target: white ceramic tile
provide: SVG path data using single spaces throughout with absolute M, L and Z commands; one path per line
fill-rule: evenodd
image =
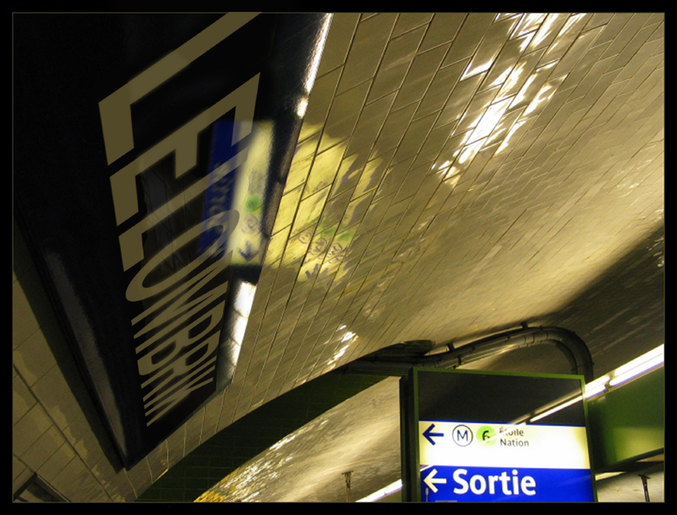
M 323 133 L 318 151 L 321 152 L 350 137 L 357 121 L 360 111 L 366 100 L 366 96 L 368 92 L 370 84 L 369 82 L 364 82 L 344 91 L 335 97 L 331 107 Z
M 415 56 L 411 63 L 404 81 L 401 86 L 393 105 L 393 110 L 397 110 L 410 103 L 419 101 L 423 96 L 437 71 L 440 67 L 447 52 L 448 45 L 444 45 L 428 50 Z
M 63 429 L 83 415 L 83 411 L 65 379 L 59 367 L 55 365 L 38 380 L 33 386 L 33 392 L 56 425 Z
M 13 378 L 13 396 L 12 400 L 13 420 L 13 424 L 16 424 L 36 403 L 36 401 L 28 387 L 20 376 L 14 373 Z
M 325 122 L 342 70 L 338 68 L 316 78 L 309 100 L 309 105 L 305 114 L 301 130 L 299 134 L 299 141 L 305 140 L 312 135 L 320 131 Z
M 370 147 L 380 131 L 387 116 L 390 110 L 395 97 L 395 92 L 384 96 L 366 105 L 360 113 L 359 119 L 351 136 L 351 140 L 346 150 L 346 156 L 350 156 L 359 150 Z
M 424 13 L 407 12 L 403 13 L 400 13 L 392 33 L 392 39 L 404 33 L 412 30 L 420 26 L 429 24 L 435 14 L 431 13 Z
M 339 66 L 343 65 L 347 56 L 359 18 L 359 13 L 333 13 L 330 29 L 320 65 L 318 69 L 318 77 Z
M 422 39 L 425 33 L 426 27 L 421 27 L 398 37 L 394 38 L 389 41 L 383 58 L 373 82 L 367 101 L 369 103 L 397 90 L 401 85 L 411 65 L 411 61 L 416 54 Z
M 67 466 L 70 461 L 77 458 L 75 453 L 71 446 L 67 442 L 57 448 L 57 449 L 37 471 L 39 475 L 47 481 L 50 482 Z
M 39 470 L 53 455 L 66 442 L 63 436 L 55 426 L 50 426 L 22 456 L 22 460 L 34 471 Z
M 13 458 L 12 472 L 13 474 L 13 491 L 15 492 L 25 484 L 33 475 L 33 471 L 29 468 L 15 456 Z
M 52 423 L 44 409 L 40 405 L 36 403 L 26 412 L 26 414 L 13 425 L 13 452 L 20 458 L 52 425 Z
M 421 46 L 421 52 L 429 49 L 449 42 L 456 38 L 460 28 L 466 21 L 467 14 L 463 13 L 435 13 L 431 23 L 427 31 L 426 36 Z
M 351 45 L 350 50 L 338 88 L 339 94 L 373 77 L 381 60 L 394 24 L 397 19 L 397 13 L 382 13 L 362 21 L 358 24 L 356 32 Z

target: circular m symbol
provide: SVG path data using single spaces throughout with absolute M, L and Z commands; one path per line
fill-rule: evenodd
M 465 447 L 471 443 L 473 439 L 473 434 L 471 430 L 468 426 L 462 424 L 458 424 L 452 431 L 452 439 L 457 445 Z

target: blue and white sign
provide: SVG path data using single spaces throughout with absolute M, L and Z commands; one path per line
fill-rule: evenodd
M 586 431 L 586 427 L 543 424 L 473 423 L 465 421 L 431 420 L 419 420 L 420 482 L 422 502 L 594 502 Z
M 408 376 L 401 380 L 403 501 L 408 502 L 592 502 L 596 500 L 590 462 L 586 411 L 583 396 L 583 377 L 579 375 L 514 373 L 448 369 L 428 369 L 414 367 Z

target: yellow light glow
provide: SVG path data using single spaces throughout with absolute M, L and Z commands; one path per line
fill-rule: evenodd
M 368 496 L 357 501 L 358 502 L 374 502 L 401 489 L 402 487 L 402 480 L 398 480 L 378 491 L 373 493 Z
M 238 343 L 241 344 L 243 341 L 247 326 L 248 319 L 241 316 L 237 316 L 233 325 L 232 336 L 233 340 Z
M 508 133 L 499 147 L 496 152 L 496 154 L 501 153 L 504 149 L 508 147 L 510 140 L 517 130 L 519 130 L 526 122 L 526 120 L 518 120 L 510 129 Z
M 664 346 L 662 345 L 655 349 L 635 359 L 623 366 L 618 368 L 609 382 L 609 386 L 615 386 L 628 381 L 646 372 L 663 364 L 664 360 Z
M 445 180 L 455 175 L 458 177 L 460 177 L 457 175 L 460 170 L 457 167 L 453 166 L 450 168 L 449 168 L 444 177 Z
M 523 18 L 515 30 L 512 38 L 518 37 L 533 31 L 537 29 L 539 24 L 545 19 L 547 13 L 529 13 Z
M 486 139 L 481 139 L 470 144 L 464 147 L 457 161 L 460 165 L 461 164 L 468 162 L 474 158 L 481 148 L 485 140 Z
M 475 75 L 477 75 L 489 69 L 495 60 L 493 58 L 485 62 L 472 68 L 471 67 L 472 63 L 469 63 L 465 71 L 460 80 L 464 80 Z
M 574 404 L 581 401 L 583 397 L 582 396 L 578 396 L 557 406 L 532 418 L 531 418 L 530 422 L 534 422 L 541 419 L 545 418 L 550 415 Z
M 499 122 L 510 104 L 510 98 L 507 98 L 494 103 L 487 109 L 481 119 L 474 131 L 472 137 L 473 140 L 485 137 L 489 135 Z
M 343 342 L 347 341 L 351 339 L 355 336 L 355 333 L 349 331 L 343 336 L 341 341 Z
M 589 398 L 602 392 L 606 390 L 607 384 L 611 376 L 605 375 L 591 382 L 586 385 L 584 394 L 585 398 Z
M 308 103 L 308 97 L 304 97 L 299 100 L 297 107 L 297 116 L 302 119 L 305 115 L 307 109 Z
M 311 64 L 306 71 L 306 75 L 304 83 L 306 93 L 310 93 L 313 87 L 319 67 L 320 62 L 331 23 L 332 15 L 324 17 L 326 18 L 324 19 L 318 44 L 313 50 L 313 54 L 311 60 Z
M 504 83 L 510 74 L 512 70 L 508 68 L 496 79 L 492 82 L 491 86 L 496 86 Z
M 555 13 L 550 13 L 546 19 L 539 30 L 534 39 L 534 45 L 538 45 L 542 41 L 550 34 L 552 26 L 554 22 L 560 15 Z
M 256 286 L 247 282 L 242 282 L 238 284 L 238 289 L 236 294 L 234 303 L 236 311 L 248 318 L 256 291 Z
M 534 32 L 530 34 L 526 34 L 524 37 L 522 42 L 520 46 L 520 51 L 524 51 L 529 45 L 534 36 Z

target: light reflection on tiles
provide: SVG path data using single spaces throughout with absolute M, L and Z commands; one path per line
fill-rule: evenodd
M 272 268 L 269 304 L 263 305 L 260 344 L 269 354 L 250 367 L 252 375 L 265 371 L 269 391 L 241 397 L 237 413 L 247 412 L 247 402 L 257 403 L 401 337 L 477 328 L 477 315 L 469 308 L 471 292 L 482 292 L 490 319 L 510 305 L 510 315 L 521 316 L 535 307 L 523 292 L 506 299 L 495 283 L 520 281 L 525 275 L 554 292 L 571 292 L 576 286 L 544 265 L 550 259 L 574 278 L 586 275 L 578 260 L 585 257 L 595 271 L 607 263 L 594 238 L 576 254 L 561 251 L 576 234 L 589 234 L 585 213 L 605 219 L 614 215 L 592 210 L 603 196 L 616 208 L 629 201 L 653 220 L 657 204 L 637 192 L 656 186 L 660 168 L 650 149 L 640 153 L 642 146 L 659 137 L 664 25 L 652 14 L 609 13 L 388 13 L 365 17 L 352 14 L 336 15 L 329 37 L 341 42 L 322 62 L 273 233 L 266 266 Z M 622 231 L 631 216 L 616 221 L 613 237 L 617 250 L 630 243 L 632 236 Z M 636 121 L 640 138 L 631 156 L 623 153 L 631 137 L 622 125 Z M 446 309 L 453 312 L 453 319 L 433 307 L 439 297 L 449 299 Z M 606 165 L 608 173 L 587 176 L 579 171 Z M 471 262 L 466 270 L 454 269 L 450 262 Z M 622 136 L 611 145 L 612 129 Z M 591 207 L 577 217 L 573 208 Z M 642 181 L 638 173 L 653 173 Z

